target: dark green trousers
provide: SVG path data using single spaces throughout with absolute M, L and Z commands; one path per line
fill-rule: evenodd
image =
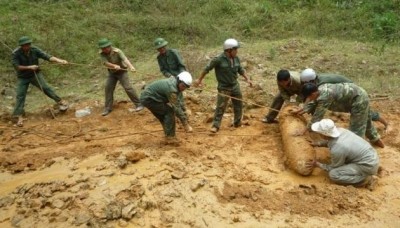
M 214 115 L 213 123 L 213 127 L 220 128 L 221 123 L 223 115 L 230 100 L 232 101 L 233 108 L 234 112 L 234 118 L 233 125 L 235 126 L 239 126 L 241 122 L 242 116 L 243 103 L 242 102 L 242 95 L 239 84 L 238 84 L 230 88 L 228 88 L 218 89 L 218 93 L 216 109 Z M 239 99 L 234 99 L 234 98 L 238 98 Z
M 46 82 L 43 77 L 43 76 L 40 72 L 36 72 L 36 78 L 35 76 L 27 78 L 18 78 L 16 92 L 16 102 L 15 107 L 13 112 L 13 116 L 19 116 L 23 114 L 24 114 L 24 108 L 27 92 L 28 89 L 30 84 L 32 84 L 37 87 L 41 90 L 49 97 L 55 101 L 58 102 L 62 99 L 58 96 L 56 94 L 52 89 Z
M 150 98 L 144 97 L 142 96 L 140 100 L 143 106 L 149 109 L 152 113 L 160 122 L 163 128 L 166 137 L 175 137 L 175 131 L 176 127 L 175 118 L 175 113 L 172 107 L 171 107 L 165 103 L 158 102 L 153 100 Z

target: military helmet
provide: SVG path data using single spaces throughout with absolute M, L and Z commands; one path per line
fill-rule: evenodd
M 183 82 L 186 86 L 187 87 L 189 88 L 191 86 L 192 82 L 192 77 L 190 73 L 185 71 L 184 71 L 180 73 L 179 73 L 177 77 L 179 81 Z
M 224 44 L 223 45 L 223 49 L 226 50 L 234 48 L 238 48 L 240 47 L 239 42 L 235 39 L 230 38 L 230 39 L 225 40 Z
M 167 45 L 168 43 L 165 39 L 161 38 L 156 38 L 154 42 L 154 45 L 156 49 L 162 48 L 163 47 Z
M 308 82 L 312 81 L 316 79 L 316 72 L 312 69 L 310 68 L 308 68 L 306 69 L 301 72 L 300 78 L 301 82 L 305 83 Z
M 19 38 L 18 42 L 19 46 L 22 46 L 23 45 L 32 43 L 32 40 L 27 36 L 23 36 Z
M 99 48 L 104 48 L 112 45 L 112 44 L 107 38 L 103 38 L 99 40 L 98 43 Z

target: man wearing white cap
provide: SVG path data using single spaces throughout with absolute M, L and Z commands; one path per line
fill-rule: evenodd
M 329 176 L 332 181 L 338 184 L 345 185 L 353 185 L 359 187 L 364 186 L 372 191 L 377 179 L 376 175 L 379 167 L 379 158 L 377 153 L 373 147 L 365 140 L 349 130 L 342 128 L 337 128 L 331 119 L 324 119 L 311 125 L 312 130 L 322 135 L 325 141 L 320 141 L 312 145 L 325 146 L 329 147 L 331 158 L 331 163 L 326 165 L 315 160 L 308 163 L 309 168 L 318 167 L 329 172 Z

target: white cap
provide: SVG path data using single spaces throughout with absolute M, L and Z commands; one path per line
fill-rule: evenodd
M 309 68 L 307 68 L 301 72 L 300 78 L 301 82 L 308 82 L 316 79 L 316 73 L 313 69 Z
M 322 119 L 322 120 L 313 124 L 312 123 L 311 129 L 314 131 L 323 135 L 335 138 L 339 136 L 340 134 L 334 123 L 331 119 Z
M 192 83 L 192 77 L 190 73 L 186 71 L 182 71 L 184 72 L 179 73 L 177 77 L 180 80 L 178 81 L 182 81 L 187 87 L 190 87 Z

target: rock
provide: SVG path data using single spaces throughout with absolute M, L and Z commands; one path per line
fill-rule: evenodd
M 49 216 L 54 217 L 55 217 L 59 216 L 62 212 L 62 210 L 57 208 L 56 208 L 50 212 Z
M 122 209 L 122 218 L 129 220 L 138 212 L 135 210 L 136 206 L 135 205 L 131 203 L 132 204 L 129 204 Z
M 144 152 L 140 151 L 133 151 L 128 153 L 124 156 L 126 156 L 126 160 L 130 161 L 130 162 L 134 163 L 140 160 L 145 158 L 146 156 Z
M 205 185 L 207 181 L 204 179 L 200 181 L 195 184 L 194 183 L 191 187 L 191 189 L 194 193 L 196 191 Z
M 8 206 L 14 203 L 15 198 L 11 196 L 6 196 L 0 199 L 0 208 L 3 207 Z
M 84 213 L 80 213 L 75 216 L 74 224 L 78 226 L 84 224 L 86 224 L 91 218 L 88 214 Z
M 185 176 L 185 172 L 177 171 L 176 171 L 172 173 L 171 176 L 173 179 L 181 179 Z
M 45 162 L 45 166 L 48 167 L 49 167 L 55 163 L 55 161 L 53 160 L 49 160 Z
M 128 162 L 126 157 L 124 155 L 120 155 L 117 159 L 117 166 L 122 169 L 123 169 L 127 166 Z
M 20 214 L 18 214 L 14 216 L 11 218 L 11 223 L 13 227 L 19 227 L 20 222 L 24 219 L 24 216 Z
M 121 227 L 127 227 L 128 226 L 128 222 L 127 222 L 124 220 L 119 220 L 118 224 L 120 228 Z
M 97 184 L 98 186 L 102 186 L 106 184 L 107 184 L 107 180 L 106 179 L 102 179 L 98 181 Z
M 77 198 L 81 200 L 85 199 L 89 197 L 89 193 L 88 192 L 84 192 L 79 194 L 78 193 Z
M 120 205 L 118 203 L 112 202 L 105 208 L 106 218 L 109 219 L 117 219 L 121 218 L 122 214 L 122 209 Z
M 56 199 L 52 201 L 51 206 L 54 208 L 62 209 L 65 204 L 64 201 L 63 201 L 59 199 Z

